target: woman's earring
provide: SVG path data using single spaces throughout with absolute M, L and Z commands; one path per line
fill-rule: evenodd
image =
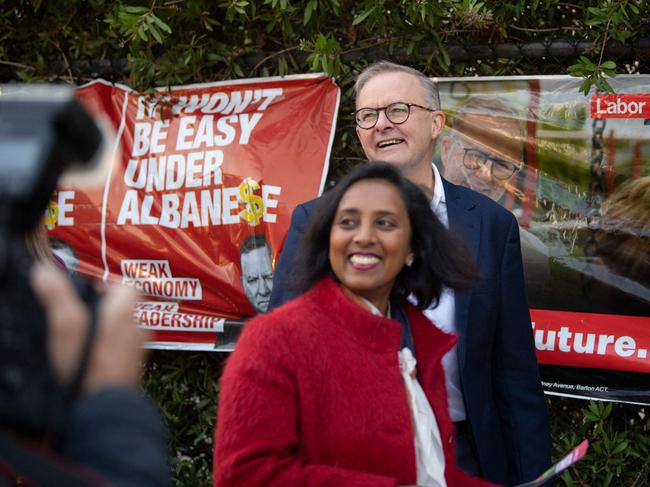
M 407 267 L 409 267 L 413 264 L 414 260 L 414 257 L 411 253 L 408 257 L 407 255 L 406 261 L 405 263 Z

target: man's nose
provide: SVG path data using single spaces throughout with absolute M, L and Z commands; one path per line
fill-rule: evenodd
M 261 283 L 258 289 L 258 293 L 264 296 L 270 294 L 271 290 L 271 286 L 264 277 L 260 278 Z
M 474 176 L 482 181 L 484 184 L 492 186 L 494 183 L 492 176 L 492 170 L 491 166 L 492 162 L 488 160 L 486 163 L 474 171 Z
M 377 122 L 374 128 L 378 131 L 382 131 L 388 127 L 392 127 L 394 124 L 390 121 L 386 115 L 386 111 L 384 110 L 380 110 L 378 114 Z

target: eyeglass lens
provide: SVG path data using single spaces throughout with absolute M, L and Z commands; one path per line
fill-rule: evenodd
M 382 109 L 389 121 L 395 124 L 400 124 L 405 122 L 409 116 L 409 104 L 398 102 L 389 105 L 383 108 L 364 108 L 357 111 L 356 116 L 357 124 L 362 128 L 372 128 L 377 122 L 379 117 L 379 113 Z
M 506 161 L 496 158 L 491 158 L 479 150 L 471 149 L 465 149 L 465 153 L 463 163 L 469 169 L 476 170 L 488 164 L 490 164 L 493 177 L 497 179 L 507 179 L 511 177 L 517 169 L 516 166 Z

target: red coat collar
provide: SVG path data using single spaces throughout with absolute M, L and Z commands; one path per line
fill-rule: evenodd
M 351 300 L 330 277 L 326 277 L 317 283 L 304 297 L 309 305 L 327 309 L 330 320 L 328 326 L 339 328 L 341 333 L 346 333 L 369 348 L 380 351 L 398 351 L 400 347 L 401 327 L 397 321 L 374 315 Z M 445 353 L 455 344 L 456 338 L 441 331 L 435 326 L 418 310 L 408 303 L 403 303 L 407 313 L 416 348 L 416 357 L 427 355 L 431 361 L 440 360 Z

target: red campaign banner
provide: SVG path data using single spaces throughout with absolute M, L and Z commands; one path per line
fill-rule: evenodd
M 650 94 L 596 94 L 591 96 L 591 118 L 650 118 Z
M 230 81 L 175 87 L 160 92 L 153 100 L 124 86 L 95 81 L 78 89 L 78 96 L 93 114 L 108 121 L 115 132 L 113 165 L 103 187 L 76 186 L 60 187 L 53 197 L 46 221 L 54 251 L 74 273 L 135 286 L 144 295 L 135 312 L 140 325 L 155 331 L 152 347 L 213 350 L 225 344 L 221 332 L 231 323 L 240 331 L 243 320 L 268 307 L 275 261 L 279 255 L 294 206 L 321 194 L 328 166 L 340 96 L 338 85 L 323 74 Z
M 647 353 L 650 348 L 650 335 L 648 335 L 648 317 L 643 317 L 532 309 L 531 316 L 538 361 L 542 364 L 557 365 L 650 373 L 650 358 Z

